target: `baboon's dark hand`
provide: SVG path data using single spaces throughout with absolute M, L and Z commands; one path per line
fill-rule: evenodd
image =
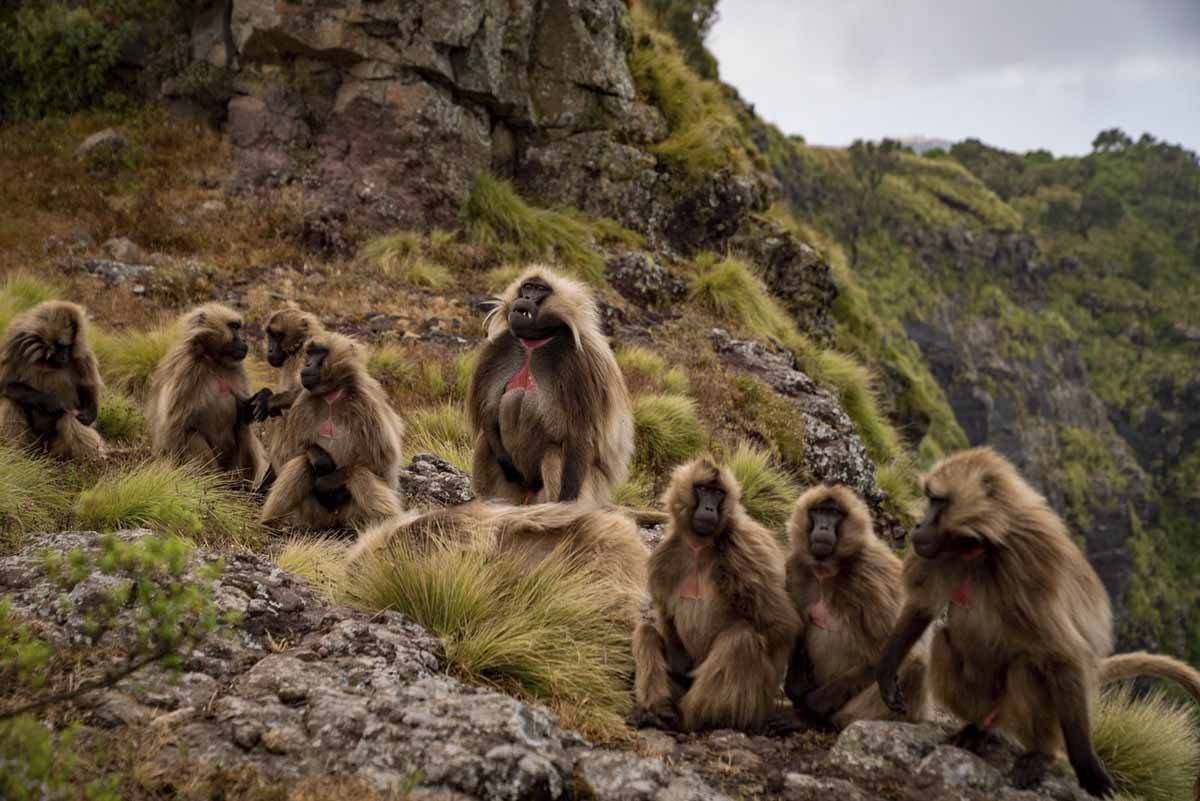
M 83 426 L 91 426 L 96 420 L 98 415 L 98 411 L 94 406 L 79 409 L 76 413 L 76 418 Z
M 891 712 L 898 716 L 906 716 L 908 711 L 903 695 L 895 674 L 879 678 L 879 684 L 883 700 Z
M 270 406 L 269 402 L 273 394 L 272 390 L 268 388 L 263 388 L 249 398 L 247 403 L 249 408 L 250 418 L 255 422 L 264 422 L 270 415 Z
M 317 476 L 324 476 L 333 472 L 337 469 L 337 465 L 330 454 L 321 446 L 314 444 L 309 446 L 306 453 L 307 459 L 312 469 Z

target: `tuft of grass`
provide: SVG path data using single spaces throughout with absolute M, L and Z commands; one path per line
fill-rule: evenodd
M 427 453 L 435 454 L 461 470 L 470 472 L 473 465 L 473 447 L 472 438 L 464 410 L 457 404 L 446 403 L 418 410 L 408 418 L 404 449 L 410 454 Z
M 750 515 L 760 523 L 770 528 L 778 529 L 779 536 L 783 537 L 782 528 L 799 493 L 799 488 L 789 474 L 774 464 L 770 452 L 744 441 L 738 443 L 732 454 L 725 460 L 727 466 L 737 479 L 742 488 L 742 504 Z
M 1191 798 L 1200 764 L 1200 733 L 1197 729 L 1197 717 L 1194 707 L 1172 700 L 1161 690 L 1136 698 L 1129 686 L 1120 686 L 1103 692 L 1094 717 L 1092 735 L 1097 753 L 1121 791 L 1144 801 L 1174 801 Z
M 406 541 L 393 541 L 388 549 L 367 556 L 346 579 L 345 594 L 350 602 L 367 610 L 396 610 L 424 626 L 441 639 L 451 671 L 462 678 L 550 704 L 570 724 L 601 740 L 624 736 L 623 716 L 627 709 L 631 664 L 629 627 L 612 616 L 612 587 L 585 564 L 556 553 L 529 570 L 520 554 L 496 548 L 494 537 L 435 537 L 425 546 Z
M 618 505 L 637 509 L 649 506 L 654 500 L 655 489 L 653 477 L 641 467 L 635 467 L 625 481 L 615 489 L 613 502 Z
M 652 12 L 636 4 L 630 11 L 636 38 L 630 59 L 630 69 L 639 94 L 662 112 L 668 124 L 669 134 L 666 139 L 652 146 L 652 151 L 664 161 L 680 169 L 694 180 L 728 166 L 741 175 L 750 172 L 753 147 L 718 83 L 701 78 L 688 64 L 684 55 L 670 35 L 657 28 Z
M 454 277 L 448 268 L 430 258 L 427 252 L 427 242 L 420 233 L 413 231 L 402 231 L 375 239 L 365 245 L 361 254 L 363 259 L 375 265 L 388 277 L 413 286 L 433 290 L 445 289 L 454 283 Z
M 177 328 L 173 323 L 142 331 L 136 330 L 120 333 L 114 333 L 95 328 L 92 333 L 92 342 L 102 373 L 107 383 L 121 388 L 137 397 L 144 396 L 149 387 L 150 380 L 158 363 L 166 353 L 177 336 Z
M 382 345 L 371 350 L 368 360 L 368 372 L 386 387 L 398 386 L 410 383 L 414 376 L 414 371 L 407 352 L 398 345 Z
M 146 423 L 141 406 L 125 393 L 118 390 L 103 393 L 95 425 L 98 432 L 108 441 L 123 443 L 129 443 L 142 439 L 146 431 Z
M 304 578 L 315 588 L 335 600 L 345 583 L 346 573 L 345 567 L 346 541 L 327 537 L 297 536 L 287 539 L 275 561 L 279 567 Z
M 650 470 L 666 468 L 682 462 L 697 453 L 704 443 L 704 430 L 698 415 L 696 403 L 688 396 L 664 394 L 645 394 L 634 399 L 634 415 L 636 438 L 635 465 Z
M 640 346 L 621 346 L 616 353 L 617 360 L 632 393 L 637 394 L 644 390 L 648 390 L 679 395 L 687 394 L 690 388 L 690 383 L 686 371 L 681 367 L 668 367 L 664 358 L 648 348 Z
M 204 545 L 247 549 L 259 546 L 264 542 L 264 532 L 257 522 L 256 511 L 244 495 L 231 487 L 228 478 L 193 464 L 176 465 L 153 460 L 129 470 L 124 468 L 104 475 L 91 487 L 80 494 L 75 509 L 77 525 L 102 530 L 143 527 L 188 537 Z
M 478 366 L 481 352 L 479 348 L 461 353 L 456 356 L 453 363 L 454 391 L 457 397 L 465 399 L 468 394 L 471 381 Z
M 60 483 L 59 477 L 61 472 L 58 466 L 46 459 L 5 445 L 0 445 L 0 551 L 7 552 L 19 548 L 31 533 L 54 530 L 56 524 L 65 518 L 70 509 L 70 496 Z
M 482 246 L 496 249 L 509 261 L 551 260 L 590 284 L 603 285 L 605 281 L 604 260 L 593 244 L 597 233 L 589 223 L 572 214 L 530 206 L 520 197 L 510 184 L 483 172 L 476 178 L 463 209 L 463 217 L 470 240 Z
M 53 299 L 60 294 L 55 286 L 32 276 L 22 273 L 16 273 L 7 277 L 0 287 L 0 338 L 4 335 L 12 319 L 18 315 L 45 301 Z
M 690 298 L 721 318 L 739 322 L 756 335 L 784 342 L 798 335 L 793 322 L 787 313 L 775 300 L 747 262 L 740 258 L 730 257 L 717 261 L 710 258 L 697 259 L 703 270 L 691 281 Z

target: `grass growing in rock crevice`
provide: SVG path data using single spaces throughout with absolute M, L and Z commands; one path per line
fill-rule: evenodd
M 616 350 L 615 355 L 629 389 L 635 396 L 644 392 L 659 392 L 680 395 L 687 394 L 690 384 L 686 371 L 680 366 L 668 367 L 666 360 L 659 354 L 648 348 L 640 346 L 622 346 Z
M 1117 784 L 1119 790 L 1144 801 L 1175 801 L 1192 798 L 1200 763 L 1200 733 L 1195 708 L 1171 699 L 1160 690 L 1137 698 L 1129 687 L 1122 686 L 1105 692 L 1102 696 L 1093 721 L 1093 740 L 1097 753 Z
M 256 510 L 245 496 L 230 486 L 228 478 L 189 464 L 177 466 L 155 460 L 135 467 L 122 466 L 103 476 L 92 486 L 81 493 L 76 504 L 76 522 L 81 527 L 102 530 L 143 527 L 188 537 L 206 546 L 245 549 L 261 546 L 265 539 L 263 530 L 258 524 Z
M 430 290 L 443 290 L 454 283 L 454 275 L 437 257 L 438 250 L 443 250 L 448 237 L 453 236 L 443 231 L 434 232 L 427 238 L 414 231 L 402 231 L 372 240 L 362 249 L 362 260 L 376 266 L 386 276 L 406 284 Z
M 338 601 L 346 579 L 344 559 L 348 544 L 346 541 L 327 537 L 296 535 L 286 541 L 275 560 L 279 567 L 304 578 L 316 589 L 324 593 L 334 601 Z
M 625 736 L 623 717 L 629 705 L 628 685 L 631 667 L 629 625 L 613 613 L 613 588 L 584 564 L 555 554 L 530 571 L 520 555 L 498 549 L 493 539 L 481 536 L 432 541 L 426 548 L 410 542 L 394 542 L 385 550 L 369 556 L 344 579 L 343 596 L 353 604 L 368 610 L 396 609 L 440 637 L 451 672 L 462 678 L 550 704 L 569 726 L 578 726 L 586 735 L 605 740 Z
M 0 553 L 18 549 L 30 533 L 52 530 L 68 516 L 71 498 L 59 480 L 60 471 L 57 465 L 45 458 L 32 455 L 6 445 L 0 445 Z

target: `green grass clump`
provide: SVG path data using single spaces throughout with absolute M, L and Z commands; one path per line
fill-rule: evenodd
M 635 443 L 635 464 L 646 469 L 662 469 L 682 462 L 697 453 L 704 443 L 704 429 L 698 415 L 696 403 L 687 396 L 663 394 L 648 394 L 637 397 L 634 401 Z
M 345 583 L 345 555 L 348 544 L 343 540 L 324 537 L 301 536 L 297 535 L 287 540 L 276 558 L 276 564 L 282 569 L 303 577 L 315 588 L 336 600 L 338 594 Z
M 143 464 L 131 470 L 124 468 L 101 477 L 95 485 L 81 493 L 76 505 L 76 522 L 80 527 L 107 530 L 141 527 L 186 536 L 204 545 L 243 548 L 252 548 L 263 544 L 264 534 L 256 519 L 256 511 L 244 495 L 231 488 L 227 477 L 190 464 L 177 466 L 157 461 Z
M 657 29 L 653 15 L 638 5 L 630 10 L 635 32 L 635 43 L 630 59 L 630 68 L 639 94 L 662 112 L 668 124 L 669 136 L 651 148 L 656 155 L 695 180 L 728 166 L 741 175 L 750 171 L 753 147 L 726 98 L 719 83 L 701 78 L 690 66 L 670 35 Z
M 0 551 L 7 552 L 19 548 L 30 533 L 53 530 L 58 522 L 64 519 L 70 508 L 70 497 L 59 481 L 60 468 L 48 460 L 5 445 L 0 445 Z
M 748 375 L 739 375 L 733 379 L 737 391 L 736 406 L 758 434 L 771 444 L 785 464 L 796 471 L 804 468 L 805 442 L 804 422 L 793 405 L 756 377 Z
M 510 261 L 549 260 L 591 284 L 602 285 L 605 281 L 604 260 L 594 245 L 595 232 L 589 224 L 568 213 L 529 206 L 508 183 L 483 172 L 477 177 L 464 206 L 463 215 L 469 238 L 477 244 L 497 250 Z
M 146 423 L 141 406 L 126 394 L 118 390 L 105 392 L 102 397 L 95 426 L 97 431 L 108 441 L 122 443 L 130 443 L 141 439 L 146 432 Z
M 382 345 L 371 350 L 368 359 L 368 372 L 375 378 L 387 387 L 402 385 L 411 382 L 415 374 L 409 355 L 406 350 L 396 345 Z
M 457 404 L 446 403 L 431 407 L 419 409 L 408 418 L 405 439 L 405 450 L 410 454 L 431 453 L 440 457 L 461 470 L 470 472 L 473 464 L 473 441 L 464 410 Z
M 686 371 L 681 367 L 668 367 L 664 358 L 648 348 L 640 346 L 622 346 L 616 352 L 616 358 L 627 383 L 634 394 L 647 390 L 679 395 L 688 394 L 690 384 Z
M 58 294 L 57 287 L 21 272 L 8 276 L 0 287 L 0 338 L 4 335 L 13 318 L 42 302 L 56 298 Z
M 799 488 L 789 474 L 774 464 L 770 452 L 747 442 L 740 442 L 725 463 L 741 485 L 743 506 L 752 517 L 768 528 L 780 528 L 788 518 L 793 504 L 799 495 Z
M 1197 730 L 1197 717 L 1193 707 L 1170 699 L 1161 690 L 1137 698 L 1128 687 L 1122 686 L 1105 692 L 1101 697 L 1093 722 L 1093 741 L 1098 755 L 1121 791 L 1144 801 L 1178 801 L 1191 798 L 1200 762 L 1200 734 Z
M 121 388 L 137 397 L 144 396 L 148 388 L 153 372 L 176 338 L 177 330 L 173 323 L 142 331 L 136 330 L 120 333 L 115 333 L 93 328 L 91 340 L 106 383 Z
M 434 290 L 445 289 L 453 284 L 454 279 L 449 269 L 433 260 L 426 253 L 426 241 L 419 233 L 412 231 L 403 231 L 372 240 L 363 248 L 362 255 L 365 260 L 375 265 L 388 277 L 413 286 Z
M 783 341 L 798 335 L 793 321 L 784 309 L 777 303 L 746 261 L 735 256 L 715 261 L 710 258 L 698 260 L 705 268 L 693 279 L 690 289 L 690 298 L 720 317 L 740 323 L 757 336 Z
M 612 615 L 612 586 L 581 563 L 555 554 L 528 571 L 520 554 L 497 550 L 493 539 L 481 536 L 432 541 L 426 548 L 407 541 L 394 541 L 387 550 L 367 556 L 346 579 L 345 593 L 350 602 L 367 610 L 397 610 L 440 637 L 452 672 L 460 677 L 551 704 L 569 724 L 600 740 L 624 735 L 622 717 L 629 707 L 630 627 Z
M 644 508 L 650 505 L 654 499 L 655 484 L 653 476 L 643 468 L 635 466 L 625 481 L 617 487 L 613 494 L 613 502 L 618 505 L 636 509 Z

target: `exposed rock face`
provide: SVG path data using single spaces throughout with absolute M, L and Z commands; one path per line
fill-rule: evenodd
M 440 644 L 423 629 L 395 613 L 366 614 L 330 606 L 300 581 L 257 555 L 228 554 L 214 593 L 220 609 L 241 615 L 237 628 L 212 637 L 185 655 L 180 676 L 151 666 L 112 689 L 94 692 L 82 700 L 88 725 L 109 729 L 135 743 L 152 737 L 156 750 L 152 768 L 139 777 L 166 795 L 174 788 L 219 787 L 230 777 L 250 775 L 263 784 L 329 777 L 353 778 L 384 792 L 413 787 L 458 794 L 451 797 L 512 801 L 559 798 L 716 800 L 726 798 L 689 771 L 628 753 L 594 748 L 578 735 L 561 728 L 547 710 L 492 691 L 468 686 L 446 675 Z M 97 548 L 99 534 L 65 533 L 38 538 L 19 555 L 0 559 L 0 586 L 18 616 L 39 621 L 39 630 L 63 646 L 83 642 L 89 605 L 108 588 L 100 578 L 85 579 L 60 605 L 60 588 L 47 578 L 39 555 L 43 549 Z M 102 646 L 118 652 L 131 644 L 107 633 Z M 120 534 L 128 539 L 148 535 L 145 531 Z M 200 549 L 195 563 L 214 557 Z
M 606 267 L 608 280 L 622 296 L 642 306 L 659 307 L 680 301 L 686 296 L 687 290 L 686 284 L 666 270 L 649 254 L 631 251 L 619 253 L 608 259 Z

